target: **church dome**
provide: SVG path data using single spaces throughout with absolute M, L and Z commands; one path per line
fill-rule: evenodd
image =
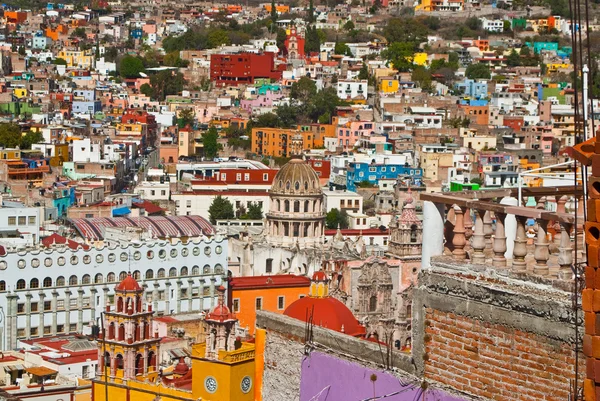
M 281 168 L 274 178 L 270 193 L 272 194 L 279 195 L 321 195 L 322 192 L 318 175 L 312 167 L 303 160 L 299 159 L 293 159 Z
M 307 296 L 295 301 L 285 309 L 284 315 L 306 322 L 308 316 L 312 313 L 312 321 L 314 325 L 318 326 L 357 337 L 365 335 L 365 327 L 360 324 L 349 308 L 340 301 L 332 297 L 313 297 Z
M 142 291 L 142 289 L 136 280 L 132 277 L 131 273 L 128 273 L 128 274 L 115 288 L 116 291 L 122 291 L 131 292 Z

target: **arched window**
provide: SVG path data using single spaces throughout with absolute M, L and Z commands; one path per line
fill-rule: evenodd
M 123 361 L 123 357 L 121 354 L 117 354 L 116 357 L 116 368 L 119 369 L 123 369 L 124 365 Z M 119 329 L 119 333 L 121 330 L 121 328 L 122 326 L 123 330 L 123 334 L 124 332 L 124 327 L 122 324 L 121 326 Z
M 117 312 L 123 312 L 123 299 L 122 297 L 118 297 L 117 299 L 117 303 L 116 308 L 117 308 Z
M 160 278 L 164 278 L 165 276 L 165 269 L 162 268 L 158 270 L 157 277 Z
M 1 280 L 0 283 L 0 291 L 6 291 L 6 284 L 4 280 Z
M 304 212 L 309 212 L 309 206 L 310 204 L 308 200 L 306 200 L 304 204 Z
M 185 266 L 183 266 L 181 270 L 181 271 L 180 275 L 183 276 L 188 276 L 188 268 Z
M 146 272 L 145 277 L 147 279 L 153 279 L 154 277 L 154 273 L 152 269 L 148 269 Z
M 110 282 L 115 282 L 115 274 L 111 272 L 107 276 L 107 282 L 112 283 Z
M 59 276 L 56 280 L 56 286 L 58 287 L 65 286 L 65 278 L 63 276 Z
M 52 279 L 50 277 L 46 277 L 43 281 L 43 287 L 46 288 L 51 287 L 52 285 Z
M 276 209 L 277 211 L 281 211 L 281 204 L 280 200 L 276 200 Z
M 121 273 L 120 271 L 119 277 L 119 281 L 120 281 L 124 280 L 127 276 L 127 272 L 123 271 Z
M 125 325 L 121 323 L 121 325 L 119 327 L 119 341 L 125 341 Z
M 377 297 L 374 295 L 370 297 L 369 304 L 369 311 L 371 312 L 375 312 L 377 309 Z
M 140 280 L 141 276 L 141 274 L 139 270 L 135 270 L 132 274 L 133 278 L 137 280 Z
M 99 284 L 103 282 L 103 275 L 99 273 L 95 275 L 94 283 Z
M 33 278 L 30 282 L 30 288 L 39 288 L 39 280 L 37 278 Z
M 300 202 L 298 201 L 294 201 L 294 212 L 300 212 Z
M 200 271 L 199 266 L 196 265 L 192 267 L 192 275 L 199 275 L 200 273 Z
M 284 229 L 284 236 L 289 236 L 289 223 L 285 222 L 283 223 Z
M 16 287 L 18 289 L 25 289 L 26 285 L 26 284 L 25 280 L 21 279 L 20 278 L 17 282 Z
M 417 225 L 413 224 L 411 227 L 410 240 L 411 243 L 416 243 L 417 241 Z
M 169 270 L 169 277 L 177 277 L 177 269 L 173 267 L 172 266 Z
M 72 286 L 76 286 L 78 284 L 78 280 L 77 276 L 73 275 L 69 277 L 69 285 Z
M 284 203 L 284 210 L 285 212 L 289 212 L 290 210 L 290 204 L 289 200 L 285 200 Z
M 209 265 L 208 264 L 203 267 L 203 274 L 210 274 L 211 270 Z
M 91 280 L 91 276 L 89 274 L 85 274 L 82 278 L 82 284 L 90 284 Z

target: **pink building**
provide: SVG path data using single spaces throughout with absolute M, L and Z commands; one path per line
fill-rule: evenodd
M 280 93 L 274 93 L 268 90 L 265 95 L 259 95 L 253 99 L 245 99 L 240 102 L 241 108 L 251 114 L 254 108 L 258 108 L 269 107 L 267 108 L 273 107 L 273 102 L 280 99 L 284 96 Z
M 375 123 L 368 121 L 351 121 L 342 125 L 337 128 L 338 146 L 345 148 L 352 148 L 361 137 L 365 137 L 367 138 L 375 134 Z

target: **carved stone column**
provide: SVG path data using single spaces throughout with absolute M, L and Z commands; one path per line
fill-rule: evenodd
M 462 260 L 466 259 L 466 251 L 464 250 L 466 243 L 464 221 L 464 214 L 462 209 L 458 206 L 454 206 L 455 222 L 452 241 L 454 248 L 452 252 L 455 260 Z
M 191 279 L 188 279 L 188 310 L 186 311 L 191 312 L 193 309 L 193 279 L 189 278 Z
M 43 337 L 44 333 L 44 313 L 45 295 L 44 291 L 40 290 L 38 294 L 39 298 L 38 307 L 39 314 L 38 331 L 38 337 Z
M 32 295 L 28 290 L 25 295 L 26 300 L 25 305 L 26 320 L 25 331 L 25 338 L 29 340 L 31 337 L 31 303 Z M 39 308 L 39 303 L 38 306 Z
M 534 273 L 541 275 L 549 275 L 549 270 L 547 262 L 549 258 L 549 245 L 547 237 L 547 229 L 548 221 L 539 219 L 537 222 L 538 224 L 537 239 L 536 237 L 534 256 L 536 263 L 534 267 Z
M 65 291 L 65 299 L 64 303 L 65 313 L 65 319 L 64 332 L 66 333 L 70 333 L 70 298 L 72 293 L 71 292 L 69 288 L 68 287 Z
M 486 212 L 485 210 L 475 210 L 475 227 L 473 235 L 471 244 L 473 251 L 471 255 L 471 259 L 473 263 L 478 264 L 485 264 L 485 256 L 484 252 L 486 245 L 486 240 L 484 232 L 484 228 L 483 217 Z
M 83 332 L 83 297 L 84 291 L 82 287 L 79 287 L 78 292 L 78 315 L 77 326 L 77 330 L 78 334 Z
M 51 333 L 54 337 L 57 333 L 57 317 L 58 313 L 57 308 L 57 303 L 58 293 L 55 289 L 52 292 L 52 312 L 53 310 L 52 317 L 52 322 Z
M 524 272 L 527 270 L 527 266 L 525 260 L 527 253 L 527 248 L 526 225 L 527 217 L 520 216 L 516 216 L 517 227 L 515 240 L 514 243 L 513 255 L 512 270 L 519 272 Z
M 181 306 L 182 298 L 181 294 L 182 282 L 179 278 L 176 282 L 176 288 L 177 286 L 176 294 L 177 298 L 176 303 L 176 313 L 181 313 Z
M 506 242 L 506 238 L 504 225 L 504 221 L 506 217 L 506 214 L 500 213 L 495 213 L 496 221 L 496 229 L 494 235 L 493 250 L 494 254 L 493 261 L 493 266 L 498 267 L 506 267 L 506 262 L 505 253 L 507 249 Z

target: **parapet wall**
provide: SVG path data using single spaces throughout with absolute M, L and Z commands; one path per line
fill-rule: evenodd
M 571 293 L 557 288 L 551 280 L 523 281 L 484 266 L 460 264 L 445 258 L 435 258 L 431 267 L 421 271 L 418 288 L 414 290 L 413 309 L 413 355 L 418 375 L 427 380 L 433 380 L 468 394 L 490 399 L 535 400 L 567 400 L 572 382 L 575 377 L 575 317 L 571 302 Z M 580 378 L 586 373 L 580 357 Z

